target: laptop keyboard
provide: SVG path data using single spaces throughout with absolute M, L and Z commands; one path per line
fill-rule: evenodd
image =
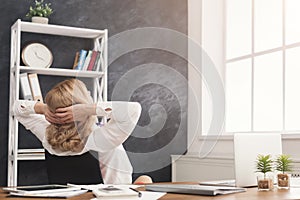
M 195 185 L 187 184 L 186 185 L 180 184 L 160 184 L 158 185 L 146 185 L 146 190 L 156 191 L 165 192 L 179 193 L 194 194 L 203 194 L 203 187 L 208 187 L 206 186 Z M 205 188 L 209 191 L 214 191 L 207 188 Z
M 228 179 L 230 180 L 223 180 L 211 181 L 207 181 L 201 182 L 198 184 L 202 185 L 206 185 L 217 186 L 230 186 L 235 187 L 236 183 L 237 182 L 233 179 Z
M 187 184 L 156 184 L 152 185 L 146 185 L 146 190 L 162 192 L 181 193 L 189 194 L 206 195 L 213 195 L 230 193 L 237 192 L 241 192 L 245 191 L 245 190 L 241 188 L 227 187 L 216 187 L 203 185 Z

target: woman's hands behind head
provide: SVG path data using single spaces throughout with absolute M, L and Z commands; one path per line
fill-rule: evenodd
M 51 123 L 57 124 L 61 124 L 61 123 L 60 119 L 56 117 L 54 113 L 50 111 L 47 105 L 43 103 L 39 102 L 37 102 L 34 107 L 35 112 L 38 114 L 42 114 L 44 115 L 46 120 Z
M 86 120 L 88 116 L 95 115 L 96 113 L 96 106 L 93 104 L 76 104 L 68 107 L 60 108 L 56 109 L 55 116 L 58 120 L 59 120 L 60 124 L 70 123 L 76 121 L 82 121 Z
M 44 115 L 47 121 L 54 124 L 62 124 L 61 120 L 57 117 L 56 117 L 55 113 L 54 113 L 49 110 L 47 105 L 46 104 L 44 111 Z

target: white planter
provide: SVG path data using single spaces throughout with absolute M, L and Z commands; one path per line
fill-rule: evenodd
M 35 16 L 31 18 L 32 22 L 35 23 L 48 24 L 49 19 L 45 17 L 41 17 Z

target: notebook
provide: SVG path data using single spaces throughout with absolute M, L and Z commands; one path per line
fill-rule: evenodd
M 112 185 L 104 186 L 104 185 L 102 186 L 92 190 L 93 194 L 98 198 L 102 199 L 113 198 L 117 199 L 126 198 L 136 198 L 141 197 L 141 192 L 127 186 L 118 185 L 114 186 Z
M 243 187 L 251 187 L 257 185 L 256 174 L 255 161 L 260 153 L 264 155 L 270 154 L 274 157 L 282 153 L 282 148 L 281 135 L 274 133 L 235 133 L 234 136 L 234 162 L 235 180 L 208 181 L 204 182 L 200 182 L 201 185 L 221 185 Z

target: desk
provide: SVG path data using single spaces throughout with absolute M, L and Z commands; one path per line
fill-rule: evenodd
M 279 190 L 275 189 L 274 191 L 262 192 L 257 191 L 257 188 L 249 188 L 246 192 L 217 196 L 205 196 L 193 195 L 173 194 L 169 193 L 159 199 L 162 200 L 210 200 L 251 200 L 279 200 L 296 199 L 300 199 L 300 188 L 292 188 L 289 190 Z M 9 195 L 1 190 L 0 191 L 0 200 L 21 200 L 19 199 L 26 200 L 52 200 L 49 198 L 24 198 L 7 196 Z M 69 200 L 89 200 L 94 197 L 92 193 L 88 192 L 89 193 L 66 199 Z M 55 200 L 59 199 L 55 198 Z

